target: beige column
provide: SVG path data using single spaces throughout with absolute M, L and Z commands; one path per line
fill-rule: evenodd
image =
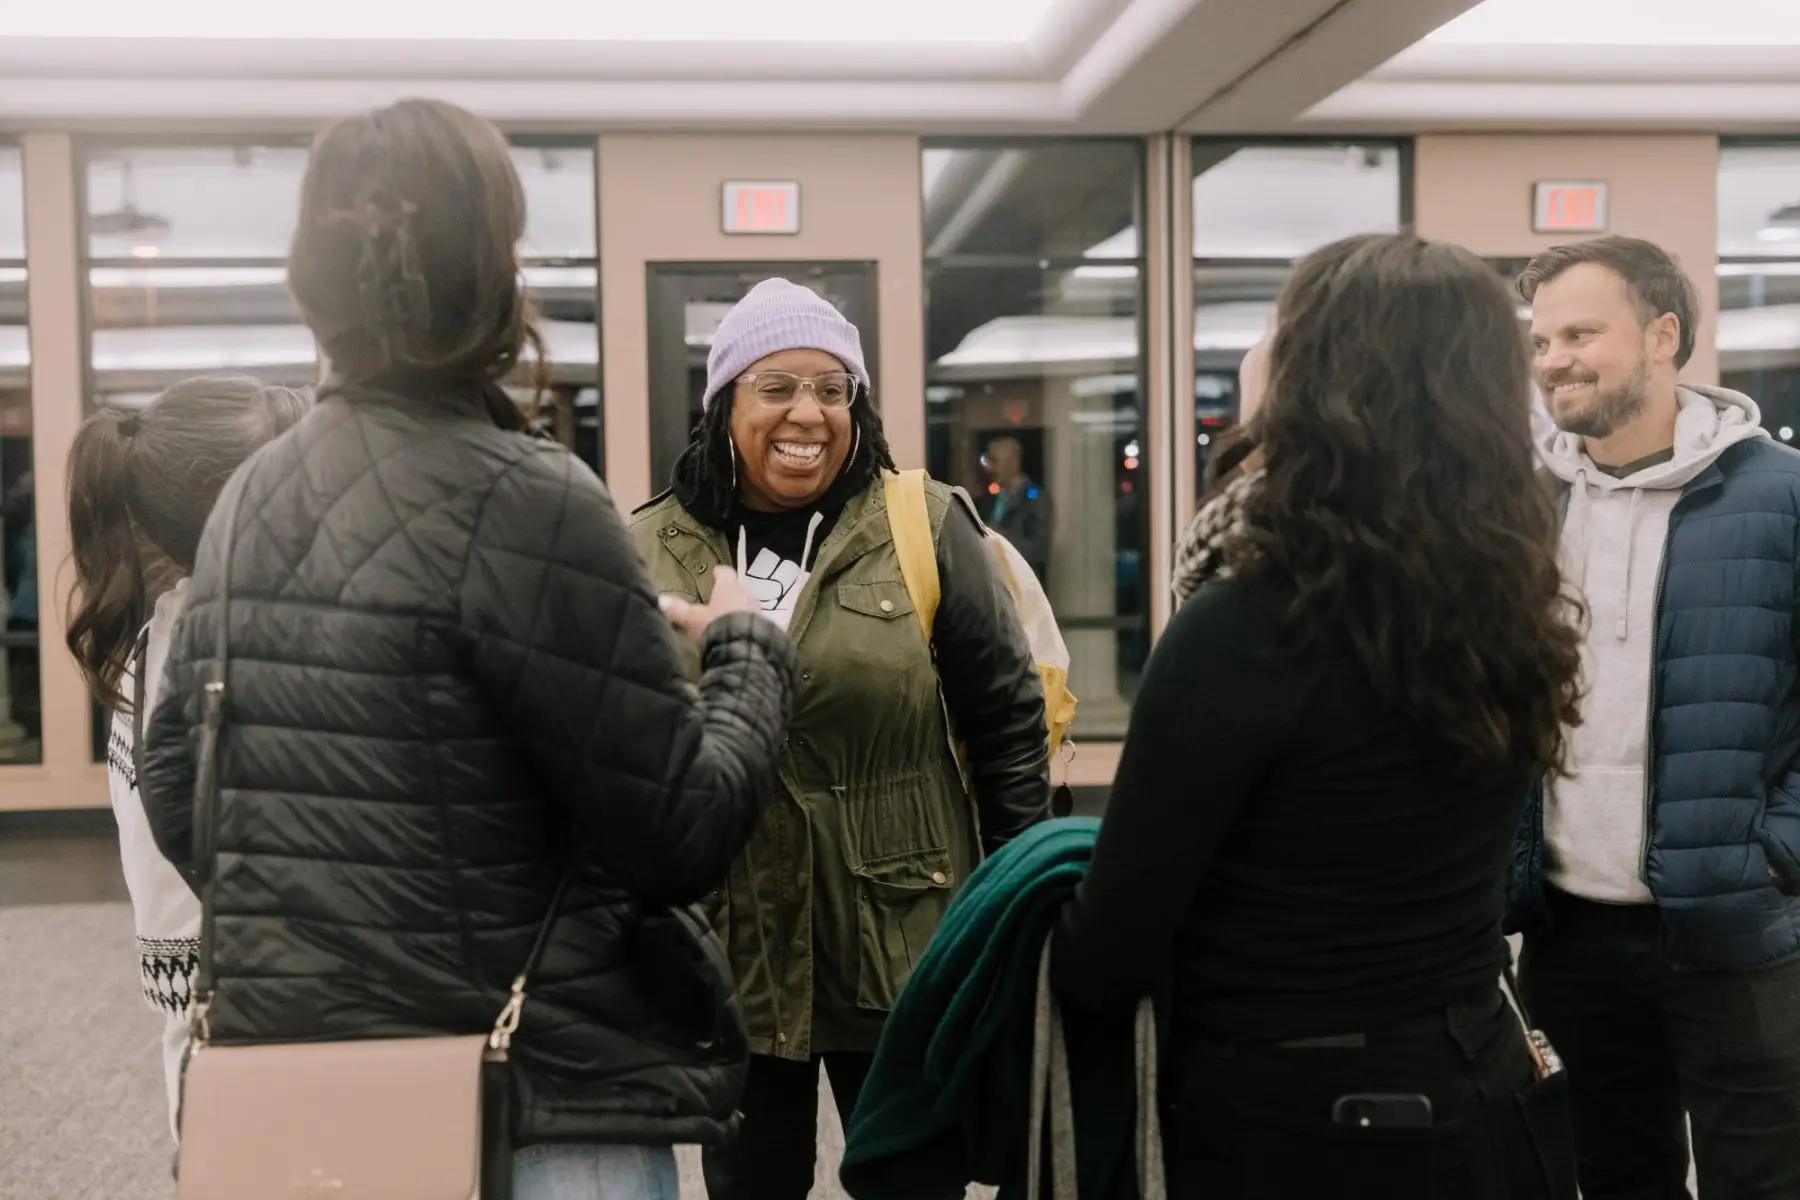
M 0 810 L 35 810 L 106 806 L 105 766 L 91 761 L 91 700 L 63 638 L 70 549 L 66 499 L 66 467 L 71 445 L 83 417 L 84 357 L 78 179 L 73 142 L 65 133 L 43 132 L 24 135 L 25 202 L 36 534 L 39 569 L 40 661 L 44 753 L 41 767 L 0 767 Z

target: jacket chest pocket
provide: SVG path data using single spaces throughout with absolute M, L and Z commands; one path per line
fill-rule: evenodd
M 837 584 L 837 597 L 839 606 L 850 613 L 886 622 L 900 619 L 917 620 L 913 616 L 915 609 L 903 581 L 847 582 Z M 862 622 L 852 622 L 852 627 L 862 627 Z
M 857 1007 L 880 1011 L 890 1011 L 920 959 L 947 909 L 955 882 L 949 850 L 941 848 L 908 852 L 852 866 L 856 889 L 859 948 Z

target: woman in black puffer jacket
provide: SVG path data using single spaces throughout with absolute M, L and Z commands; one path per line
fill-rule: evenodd
M 159 847 L 197 884 L 210 880 L 210 1036 L 222 1044 L 485 1032 L 500 1011 L 565 870 L 574 872 L 514 1040 L 521 1200 L 575 1174 L 644 1181 L 605 1196 L 674 1197 L 673 1143 L 720 1141 L 729 1131 L 746 1064 L 745 1034 L 722 950 L 685 907 L 716 885 L 751 833 L 767 795 L 794 688 L 793 652 L 782 630 L 757 615 L 728 571 L 708 608 L 675 605 L 670 616 L 703 640 L 699 691 L 686 681 L 669 622 L 601 481 L 557 444 L 532 438 L 500 384 L 535 337 L 514 254 L 526 222 L 522 192 L 504 140 L 492 127 L 454 106 L 412 100 L 332 127 L 313 148 L 291 258 L 292 289 L 331 367 L 316 411 L 237 473 L 209 521 L 148 741 L 144 796 Z M 229 679 L 215 852 L 196 858 L 192 822 L 200 686 L 211 676 L 226 541 L 230 538 Z

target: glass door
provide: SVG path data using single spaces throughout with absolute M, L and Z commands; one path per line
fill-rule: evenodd
M 860 330 L 866 363 L 872 377 L 879 378 L 877 337 L 876 266 L 871 262 L 706 263 L 649 263 L 648 268 L 648 320 L 652 491 L 668 487 L 677 458 L 688 443 L 702 413 L 707 359 L 716 329 L 726 313 L 759 282 L 777 276 L 813 289 L 840 310 Z

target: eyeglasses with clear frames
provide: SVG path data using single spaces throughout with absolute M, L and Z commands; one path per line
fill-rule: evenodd
M 827 410 L 848 408 L 855 400 L 857 380 L 846 372 L 830 372 L 816 376 L 804 377 L 786 371 L 772 370 L 743 375 L 737 382 L 747 386 L 764 406 L 780 408 L 787 407 L 796 402 L 802 390 L 810 389 L 819 405 Z

